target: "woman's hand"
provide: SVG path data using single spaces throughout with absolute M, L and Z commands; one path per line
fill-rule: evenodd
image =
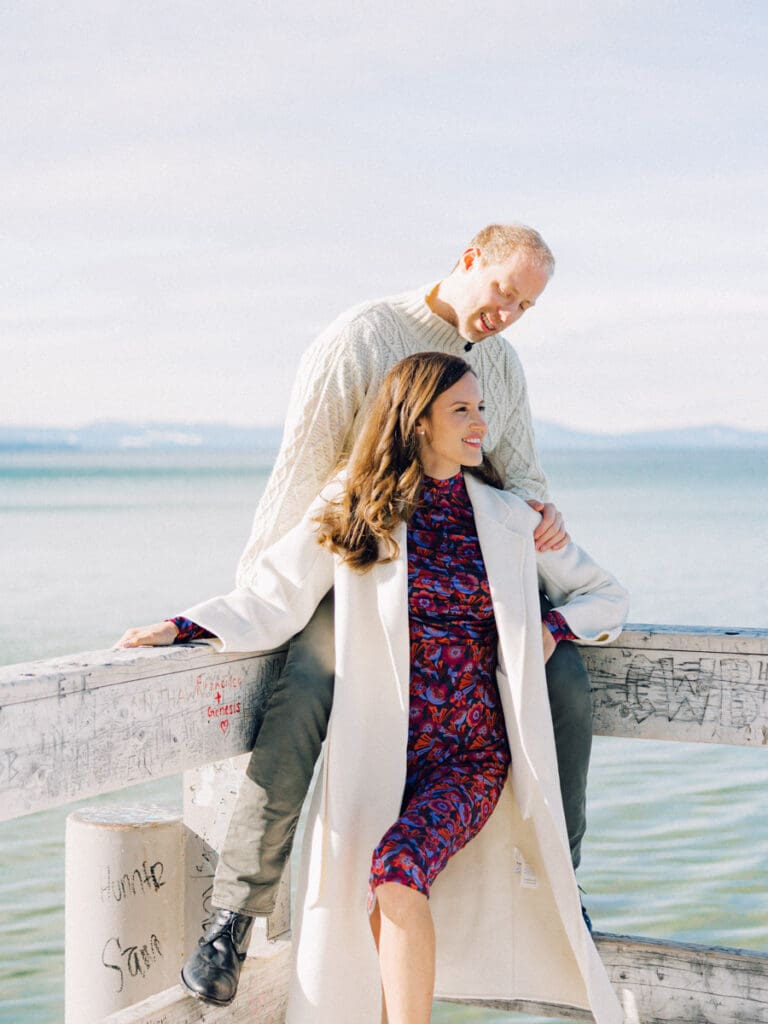
M 148 626 L 130 629 L 126 631 L 115 646 L 115 648 L 128 648 L 146 646 L 160 646 L 173 644 L 179 632 L 178 628 L 171 622 L 167 621 Z
M 545 665 L 556 649 L 556 642 L 554 637 L 546 624 L 543 621 L 541 625 L 542 633 L 544 659 Z
M 551 550 L 560 550 L 569 542 L 570 538 L 565 526 L 562 514 L 553 503 L 544 503 L 535 499 L 531 499 L 526 502 L 530 507 L 541 514 L 541 520 L 534 531 L 534 539 L 536 550 L 540 552 Z

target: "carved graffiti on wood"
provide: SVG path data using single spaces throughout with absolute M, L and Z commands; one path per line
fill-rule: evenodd
M 661 653 L 657 655 L 625 650 L 619 662 L 611 664 L 608 670 L 596 660 L 590 666 L 596 686 L 597 702 L 600 706 L 615 709 L 622 717 L 632 717 L 639 725 L 651 718 L 662 718 L 668 722 L 692 723 L 699 726 L 712 722 L 728 729 L 742 729 L 764 720 L 768 706 L 768 661 L 715 654 L 672 655 Z
M 0 790 L 5 798 L 12 796 L 14 807 L 7 801 L 5 811 L 19 813 L 180 770 L 192 764 L 229 757 L 249 748 L 283 659 L 278 656 L 246 660 L 173 673 L 158 679 L 148 678 L 114 686 L 60 687 L 53 697 L 35 701 L 34 727 L 29 726 L 29 707 L 20 701 L 0 708 Z
M 230 725 L 230 717 L 240 715 L 242 709 L 242 705 L 240 700 L 225 704 L 223 695 L 220 689 L 217 689 L 215 695 L 215 703 L 209 705 L 207 711 L 208 719 L 217 719 L 221 732 L 225 735 L 228 733 Z M 242 681 L 238 680 L 238 685 L 242 685 Z
M 196 885 L 200 887 L 200 879 L 208 883 L 200 893 L 200 907 L 201 911 L 200 930 L 202 934 L 210 927 L 216 914 L 216 908 L 212 905 L 213 883 L 218 857 L 216 851 L 210 848 L 202 848 L 199 862 L 193 865 L 192 878 Z

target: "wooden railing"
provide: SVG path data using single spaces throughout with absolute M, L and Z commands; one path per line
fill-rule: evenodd
M 0 819 L 8 819 L 167 775 L 185 772 L 185 819 L 193 845 L 191 856 L 212 866 L 236 789 L 237 768 L 228 760 L 249 751 L 283 655 L 219 655 L 207 644 L 182 647 L 99 652 L 0 668 Z M 599 735 L 768 747 L 768 631 L 632 625 L 611 647 L 582 649 L 593 682 L 594 732 Z M 673 1024 L 768 1024 L 768 954 L 597 934 L 597 947 L 624 1002 L 628 1021 Z M 205 1021 L 253 1019 L 254 1000 L 261 1000 L 260 1021 L 281 1019 L 288 960 L 283 943 L 276 958 L 273 939 L 288 928 L 286 895 L 266 931 L 251 949 L 263 956 L 247 963 L 237 1003 L 223 1011 L 205 1007 Z M 113 1024 L 202 1021 L 202 1007 L 173 988 L 111 1016 Z M 583 1019 L 583 1012 L 561 1007 L 472 1002 L 508 1010 L 539 1013 L 571 1020 Z M 199 886 L 187 915 L 188 947 L 197 939 L 207 891 Z M 271 1009 L 266 1009 L 263 972 L 268 966 L 274 999 Z

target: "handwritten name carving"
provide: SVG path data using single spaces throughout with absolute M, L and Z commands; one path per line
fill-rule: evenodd
M 236 701 L 233 703 L 223 703 L 223 695 L 221 691 L 217 689 L 215 696 L 215 704 L 208 705 L 207 714 L 208 718 L 217 720 L 221 731 L 225 736 L 228 732 L 230 727 L 229 717 L 233 716 L 240 715 L 242 707 L 241 701 Z
M 214 671 L 215 672 L 201 673 L 196 676 L 194 690 L 196 697 L 210 697 L 216 695 L 220 698 L 222 693 L 226 693 L 227 690 L 240 690 L 243 685 L 243 676 L 233 671 L 223 673 Z
M 126 977 L 145 977 L 158 962 L 164 958 L 158 938 L 153 932 L 146 942 L 124 945 L 119 937 L 111 937 L 106 941 L 102 953 L 102 963 L 104 967 L 115 972 L 116 993 L 122 992 L 125 986 Z
M 118 877 L 113 877 L 111 867 L 107 864 L 103 874 L 103 880 L 99 889 L 101 902 L 112 900 L 119 903 L 129 897 L 156 892 L 167 883 L 163 882 L 164 866 L 163 862 L 158 860 L 149 866 L 146 860 L 138 867 L 134 868 L 132 872 L 125 872 Z

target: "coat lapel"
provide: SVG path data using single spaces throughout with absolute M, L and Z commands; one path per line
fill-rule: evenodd
M 508 660 L 513 653 L 508 638 L 513 635 L 523 641 L 520 632 L 526 621 L 526 597 L 524 583 L 524 573 L 527 551 L 535 521 L 535 513 L 523 504 L 510 505 L 499 493 L 467 473 L 465 477 L 468 492 L 473 508 L 478 536 L 491 592 L 504 659 Z
M 541 702 L 536 697 L 536 688 L 531 686 L 533 677 L 531 657 L 533 645 L 538 644 L 536 657 L 542 641 L 531 632 L 530 625 L 539 621 L 538 593 L 532 537 L 536 516 L 526 505 L 517 501 L 510 503 L 506 497 L 467 475 L 467 489 L 473 504 L 476 525 L 491 592 L 499 638 L 499 671 L 497 677 L 512 756 L 514 789 L 523 818 L 529 817 L 535 797 L 534 779 L 529 769 L 532 764 L 527 733 L 533 717 L 533 734 L 539 734 L 538 717 Z

